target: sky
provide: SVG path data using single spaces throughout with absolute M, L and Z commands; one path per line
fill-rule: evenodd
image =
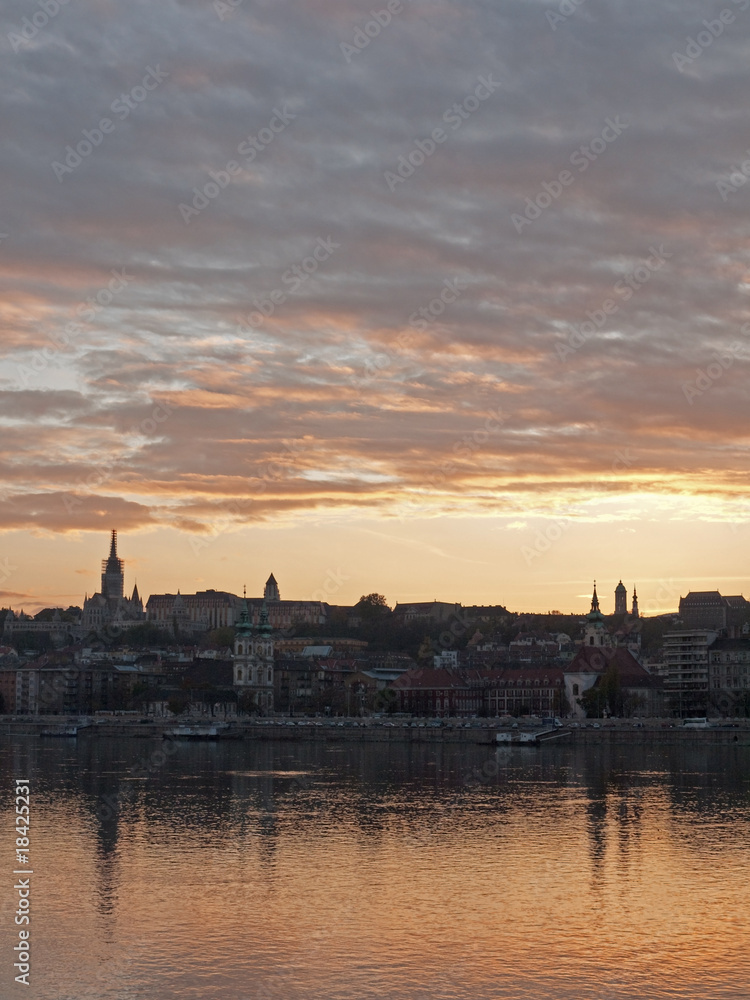
M 528 610 L 586 611 L 594 578 L 609 612 L 617 580 L 638 588 L 642 611 L 669 612 L 689 590 L 748 591 L 748 437 L 750 150 L 750 0 L 466 0 L 394 0 L 376 5 L 345 0 L 128 0 L 10 0 L 0 12 L 2 119 L 0 226 L 0 603 L 26 609 L 77 602 L 96 589 L 110 529 L 118 528 L 127 577 L 144 594 L 213 588 L 257 594 L 273 570 L 283 597 L 349 604 L 375 590 L 390 601 L 444 600 Z

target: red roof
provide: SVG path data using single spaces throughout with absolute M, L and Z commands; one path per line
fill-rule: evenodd
M 614 663 L 622 684 L 626 686 L 652 686 L 659 683 L 657 679 L 644 668 L 627 648 L 621 646 L 613 647 L 602 647 L 582 646 L 577 652 L 570 664 L 565 669 L 565 673 L 592 672 L 602 674 Z

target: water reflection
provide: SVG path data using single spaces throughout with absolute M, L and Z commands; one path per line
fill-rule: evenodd
M 32 777 L 37 823 L 33 849 L 42 877 L 35 885 L 35 934 L 40 942 L 34 998 L 101 997 L 283 998 L 440 997 L 629 1000 L 646 997 L 747 998 L 749 933 L 742 918 L 750 868 L 749 748 L 739 746 L 532 748 L 254 743 L 161 745 L 149 740 L 48 742 L 28 738 L 1 746 L 5 786 L 16 776 Z M 657 961 L 642 950 L 648 940 Z

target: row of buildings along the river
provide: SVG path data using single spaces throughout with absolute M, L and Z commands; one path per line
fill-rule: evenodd
M 65 621 L 59 610 L 44 622 L 11 611 L 6 614 L 0 656 L 0 692 L 6 711 L 24 713 L 112 710 L 138 704 L 155 712 L 178 707 L 184 697 L 223 705 L 223 710 L 312 712 L 348 714 L 372 711 L 397 711 L 429 715 L 536 715 L 633 714 L 645 715 L 750 714 L 750 604 L 741 596 L 724 597 L 717 592 L 692 592 L 681 599 L 679 615 L 660 617 L 674 620 L 656 650 L 644 651 L 636 591 L 628 608 L 627 590 L 620 581 L 614 593 L 615 616 L 604 617 L 595 586 L 590 610 L 574 634 L 538 632 L 520 625 L 511 640 L 492 631 L 500 608 L 469 607 L 438 601 L 397 605 L 391 615 L 395 623 L 439 631 L 439 636 L 421 649 L 417 660 L 398 652 L 373 652 L 358 638 L 304 638 L 306 626 L 319 635 L 328 622 L 345 620 L 357 631 L 357 608 L 334 606 L 322 600 L 284 601 L 272 574 L 259 598 L 240 597 L 224 591 L 151 595 L 144 607 L 136 585 L 130 597 L 125 596 L 123 563 L 117 553 L 117 535 L 112 533 L 109 555 L 102 563 L 101 591 L 85 599 L 80 621 Z M 127 649 L 128 631 L 148 622 L 173 635 L 176 643 L 139 653 Z M 234 649 L 201 651 L 196 643 L 203 633 L 218 628 L 234 629 Z M 45 631 L 59 648 L 39 656 L 23 649 L 23 640 L 36 631 Z

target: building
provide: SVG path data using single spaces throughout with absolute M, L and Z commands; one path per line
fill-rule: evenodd
M 178 589 L 177 594 L 150 595 L 146 607 L 148 620 L 163 628 L 174 630 L 175 626 L 183 633 L 198 633 L 224 627 L 234 627 L 241 614 L 241 599 L 230 593 L 211 589 L 193 594 L 182 595 Z
M 0 670 L 0 687 L 6 700 L 6 710 L 15 714 L 88 714 L 102 710 L 113 710 L 128 707 L 136 685 L 154 686 L 163 680 L 162 675 L 147 667 L 131 664 L 108 662 L 89 664 L 55 662 L 54 657 L 42 657 L 32 663 L 12 670 Z
M 413 622 L 445 623 L 455 616 L 460 617 L 462 610 L 460 603 L 434 602 L 420 602 L 409 604 L 396 604 L 393 614 L 400 624 L 407 624 Z
M 707 629 L 732 637 L 740 636 L 746 624 L 750 629 L 750 603 L 742 595 L 722 596 L 719 591 L 709 591 L 707 592 L 689 592 L 684 598 L 680 597 L 679 615 L 685 629 Z
M 604 691 L 611 679 L 617 694 L 613 697 L 612 689 L 608 689 L 608 698 L 601 704 L 602 711 L 610 709 L 608 703 L 611 699 L 616 702 L 614 715 L 657 715 L 661 712 L 663 697 L 663 682 L 661 678 L 649 672 L 634 656 L 627 647 L 615 645 L 592 646 L 583 644 L 579 649 L 571 662 L 563 668 L 565 683 L 565 700 L 568 714 L 574 718 L 584 718 L 587 712 L 581 700 L 588 691 L 598 688 Z
M 146 617 L 136 583 L 131 598 L 124 597 L 124 564 L 117 554 L 117 530 L 112 530 L 109 557 L 102 561 L 101 590 L 90 597 L 85 597 L 81 625 L 84 634 L 106 630 L 114 632 L 129 628 L 142 623 Z
M 52 643 L 56 645 L 62 645 L 67 643 L 76 629 L 75 623 L 63 621 L 60 615 L 60 608 L 55 608 L 52 620 L 38 620 L 26 614 L 22 611 L 16 614 L 10 608 L 7 612 L 3 626 L 3 635 L 6 640 L 18 644 L 23 641 L 23 633 L 42 633 L 48 635 Z
M 247 705 L 264 714 L 273 710 L 274 696 L 274 644 L 271 627 L 264 607 L 257 628 L 251 621 L 246 598 L 240 618 L 236 625 L 233 662 L 234 668 L 234 686 L 241 700 Z
M 583 645 L 598 648 L 615 646 L 615 641 L 606 626 L 604 616 L 600 610 L 595 581 L 590 611 L 587 615 L 585 623 Z
M 396 695 L 398 711 L 415 715 L 434 717 L 475 715 L 482 709 L 484 698 L 484 689 L 478 686 L 470 686 L 466 673 L 446 668 L 417 668 L 404 673 L 393 682 L 392 689 Z
M 449 668 L 418 668 L 405 672 L 391 683 L 396 696 L 398 711 L 435 717 L 457 716 L 462 717 L 477 715 L 496 717 L 503 714 L 544 716 L 562 714 L 564 707 L 564 675 L 560 667 L 518 667 L 520 668 L 458 670 Z
M 525 668 L 511 668 L 485 672 L 485 677 L 489 682 L 486 692 L 486 707 L 490 716 L 512 715 L 518 716 L 527 714 L 544 717 L 565 714 L 564 674 L 560 667 L 527 667 Z
M 621 579 L 615 589 L 615 615 L 627 615 L 627 591 Z
M 290 630 L 305 625 L 323 626 L 328 620 L 329 606 L 322 601 L 282 601 L 275 578 L 272 573 L 266 581 L 263 598 L 239 597 L 230 593 L 211 589 L 193 594 L 168 594 L 150 595 L 146 606 L 148 619 L 161 627 L 174 629 L 175 625 L 182 631 L 188 633 L 198 633 L 224 627 L 236 627 L 246 606 L 252 625 L 260 626 L 262 613 L 274 631 Z
M 750 635 L 739 638 L 717 638 L 708 649 L 708 686 L 710 707 L 727 716 L 743 716 L 750 715 Z
M 707 715 L 709 685 L 708 681 L 709 649 L 718 637 L 715 630 L 694 628 L 666 633 L 663 638 L 661 667 L 665 691 L 668 697 L 668 707 L 671 713 L 680 717 L 703 716 Z

